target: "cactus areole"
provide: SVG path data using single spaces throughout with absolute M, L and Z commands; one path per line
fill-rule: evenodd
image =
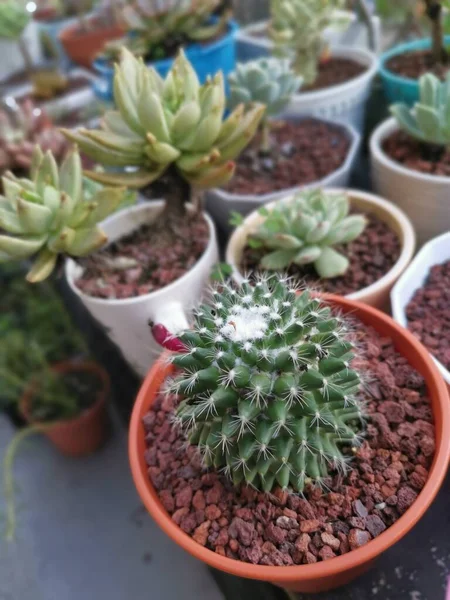
M 178 371 L 168 390 L 181 396 L 174 422 L 183 429 L 190 444 L 196 445 L 202 454 L 205 466 L 221 469 L 237 484 L 244 482 L 269 493 L 276 485 L 301 493 L 309 483 L 321 484 L 332 470 L 346 471 L 349 455 L 348 449 L 359 444 L 364 411 L 359 396 L 361 377 L 351 366 L 354 349 L 346 322 L 333 314 L 324 301 L 303 290 L 301 294 L 286 281 L 275 276 L 267 276 L 259 279 L 254 287 L 245 281 L 239 289 L 223 284 L 214 291 L 211 305 L 203 305 L 196 311 L 192 329 L 177 335 L 185 349 L 171 356 Z

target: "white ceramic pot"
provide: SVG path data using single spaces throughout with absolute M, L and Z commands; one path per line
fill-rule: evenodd
M 374 47 L 370 48 L 369 37 L 366 25 L 359 19 L 353 11 L 337 10 L 335 12 L 338 22 L 325 30 L 324 37 L 330 46 L 341 45 L 346 45 L 357 48 L 360 47 L 379 53 L 381 48 L 381 22 L 380 17 L 372 15 L 372 24 L 374 32 Z M 267 35 L 269 20 L 264 20 L 244 27 L 237 33 L 236 40 L 238 61 L 243 62 L 254 59 L 266 54 L 270 54 L 273 49 L 273 43 Z
M 111 340 L 118 346 L 126 360 L 139 375 L 144 376 L 152 364 L 160 354 L 161 348 L 153 339 L 148 323 L 150 319 L 156 323 L 164 324 L 169 331 L 177 331 L 188 326 L 185 314 L 199 302 L 213 267 L 218 262 L 218 248 L 214 225 L 209 216 L 205 214 L 210 234 L 209 243 L 203 255 L 192 269 L 182 277 L 169 285 L 150 294 L 134 298 L 117 300 L 96 298 L 87 295 L 78 289 L 75 282 L 82 272 L 81 267 L 71 259 L 66 260 L 65 273 L 69 285 L 72 291 L 107 332 Z M 164 206 L 164 201 L 153 201 L 126 209 L 108 218 L 102 225 L 111 242 L 117 241 L 145 224 L 154 221 Z
M 438 237 L 428 242 L 420 251 L 394 287 L 391 293 L 391 300 L 394 319 L 405 328 L 407 327 L 406 309 L 418 289 L 422 287 L 428 277 L 431 267 L 446 262 L 450 260 L 450 232 Z M 449 386 L 450 384 L 450 372 L 435 358 L 438 368 Z
M 306 185 L 262 195 L 249 195 L 233 194 L 219 188 L 206 191 L 206 209 L 223 232 L 230 232 L 232 228 L 229 223 L 231 212 L 237 212 L 245 216 L 264 204 L 267 204 L 301 189 L 305 189 L 313 187 L 346 187 L 349 182 L 352 169 L 357 158 L 360 144 L 360 136 L 355 129 L 347 124 L 334 121 L 329 121 L 333 124 L 343 125 L 348 133 L 351 143 L 345 162 L 336 170 L 323 179 Z M 281 115 L 281 119 L 291 119 L 290 115 Z
M 348 298 L 373 306 L 382 310 L 389 310 L 389 298 L 390 290 L 409 264 L 414 254 L 415 248 L 415 235 L 413 227 L 406 215 L 391 203 L 375 195 L 351 189 L 339 189 L 333 188 L 326 191 L 332 194 L 340 194 L 345 193 L 350 197 L 352 209 L 359 213 L 371 213 L 386 223 L 399 237 L 401 245 L 401 252 L 399 258 L 390 270 L 379 280 L 370 286 L 348 295 Z M 245 219 L 244 223 L 235 230 L 228 243 L 226 254 L 226 262 L 233 268 L 233 277 L 237 283 L 242 283 L 244 278 L 239 269 L 242 256 L 248 238 L 266 218 L 255 211 Z M 288 202 L 292 199 L 292 195 L 279 200 L 278 202 Z M 273 202 L 266 206 L 270 210 L 277 202 Z
M 384 140 L 398 129 L 395 119 L 391 118 L 382 123 L 373 133 L 370 143 L 370 149 L 373 185 L 376 192 L 394 202 L 404 210 L 411 220 L 415 228 L 419 246 L 431 239 L 450 230 L 450 177 L 432 175 L 409 169 L 394 161 L 383 151 L 382 146 Z
M 38 103 L 47 113 L 53 119 L 57 119 L 73 111 L 81 109 L 97 101 L 92 89 L 92 84 L 96 78 L 89 70 L 78 67 L 70 70 L 67 75 L 70 80 L 79 77 L 84 77 L 87 81 L 85 86 L 61 97 L 51 99 L 44 102 Z M 12 96 L 16 101 L 32 92 L 32 83 L 28 83 L 17 86 L 9 87 L 5 96 Z
M 12 40 L 0 39 L 0 82 L 15 72 L 24 71 L 25 65 L 17 42 Z M 33 61 L 37 64 L 42 61 L 42 53 L 38 30 L 38 26 L 35 22 L 31 22 L 26 28 L 23 35 L 24 42 L 28 48 Z

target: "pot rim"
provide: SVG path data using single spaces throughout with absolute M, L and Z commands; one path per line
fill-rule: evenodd
M 75 18 L 75 22 L 69 23 L 60 30 L 58 34 L 58 39 L 61 41 L 67 41 L 79 38 L 85 39 L 92 38 L 101 37 L 107 33 L 118 31 L 118 36 L 125 33 L 125 29 L 119 25 L 108 25 L 108 26 L 85 31 L 79 31 L 79 22 L 77 18 Z M 98 14 L 93 13 L 90 20 L 95 20 Z
M 374 131 L 370 140 L 370 152 L 373 160 L 375 160 L 386 168 L 391 170 L 405 177 L 448 187 L 450 184 L 450 177 L 446 176 L 423 173 L 406 167 L 396 162 L 385 153 L 382 148 L 382 142 L 391 134 L 400 129 L 394 117 L 390 117 L 381 123 Z
M 345 296 L 349 300 L 361 301 L 368 295 L 376 294 L 379 290 L 391 286 L 405 270 L 413 257 L 416 245 L 416 236 L 412 223 L 406 214 L 398 207 L 391 202 L 375 194 L 349 188 L 328 188 L 326 191 L 332 194 L 346 194 L 351 199 L 356 198 L 368 204 L 369 211 L 371 206 L 379 207 L 387 214 L 391 215 L 395 220 L 399 230 L 403 232 L 404 239 L 399 257 L 391 269 L 378 280 L 372 284 Z M 258 209 L 247 216 L 242 225 L 235 229 L 228 242 L 226 253 L 226 262 L 232 266 L 234 279 L 239 283 L 244 279 L 234 259 L 232 252 L 232 246 L 240 236 L 240 230 L 250 221 L 257 217 Z M 286 198 L 281 198 L 265 206 L 269 209 Z
M 361 142 L 361 136 L 352 125 L 345 121 L 338 119 L 329 119 L 317 116 L 295 115 L 295 109 L 288 109 L 273 120 L 278 121 L 295 121 L 299 122 L 310 119 L 324 123 L 341 127 L 345 131 L 349 138 L 350 144 L 345 160 L 339 167 L 318 181 L 296 186 L 282 190 L 275 191 L 260 195 L 231 193 L 221 188 L 215 188 L 208 190 L 208 194 L 216 196 L 222 200 L 227 201 L 239 201 L 254 202 L 256 206 L 260 207 L 261 205 L 274 200 L 275 195 L 294 193 L 301 190 L 320 186 L 324 187 L 328 185 L 329 181 L 340 177 L 348 171 L 350 171 L 356 158 Z
M 98 306 L 128 306 L 148 300 L 150 298 L 155 299 L 159 295 L 168 291 L 172 288 L 188 279 L 192 271 L 207 262 L 209 254 L 213 251 L 216 243 L 216 235 L 214 223 L 209 215 L 204 210 L 203 215 L 208 225 L 209 231 L 209 241 L 202 255 L 193 266 L 193 267 L 182 276 L 171 283 L 157 290 L 150 293 L 130 298 L 120 299 L 112 299 L 96 298 L 85 293 L 75 285 L 77 264 L 73 259 L 67 258 L 65 263 L 64 270 L 65 277 L 72 292 L 81 299 L 85 303 L 94 304 Z M 103 221 L 102 226 L 107 226 L 129 215 L 139 214 L 142 212 L 153 212 L 164 206 L 164 200 L 152 200 L 130 207 L 126 208 L 114 214 Z M 139 228 L 145 221 L 136 222 L 136 227 L 129 231 L 128 235 Z
M 50 369 L 63 375 L 73 372 L 89 372 L 97 377 L 101 384 L 101 387 L 97 393 L 97 397 L 94 403 L 88 408 L 79 413 L 78 415 L 70 419 L 62 419 L 46 422 L 33 419 L 29 411 L 29 404 L 38 387 L 36 378 L 32 379 L 27 386 L 19 403 L 20 410 L 27 421 L 31 424 L 41 425 L 47 429 L 52 429 L 70 427 L 81 422 L 89 420 L 92 414 L 96 412 L 102 406 L 106 404 L 106 400 L 111 388 L 111 384 L 109 376 L 106 370 L 98 363 L 94 361 L 77 361 L 65 361 L 53 364 Z
M 295 582 L 334 577 L 340 573 L 370 562 L 407 534 L 429 508 L 444 480 L 450 459 L 450 402 L 446 385 L 430 355 L 411 333 L 380 311 L 356 301 L 333 295 L 324 295 L 325 299 L 375 327 L 382 330 L 383 335 L 391 335 L 395 340 L 396 347 L 403 345 L 409 346 L 420 365 L 420 370 L 426 381 L 435 408 L 438 412 L 440 426 L 436 436 L 436 452 L 427 482 L 413 504 L 398 521 L 379 536 L 363 546 L 344 555 L 317 564 L 282 567 L 255 565 L 221 556 L 197 543 L 174 523 L 163 507 L 148 477 L 144 456 L 145 436 L 141 421 L 152 402 L 151 393 L 162 384 L 167 373 L 167 353 L 163 355 L 150 371 L 140 391 L 133 410 L 129 431 L 129 459 L 134 482 L 140 496 L 149 513 L 169 537 L 190 554 L 212 567 L 237 576 L 284 585 Z

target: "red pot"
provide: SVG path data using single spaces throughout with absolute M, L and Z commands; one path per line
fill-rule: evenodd
M 105 44 L 110 41 L 124 37 L 125 31 L 121 26 L 113 26 L 106 28 L 99 28 L 93 27 L 93 30 L 82 31 L 78 22 L 63 29 L 59 35 L 59 39 L 64 47 L 66 53 L 74 63 L 89 69 L 97 55 L 101 52 Z
M 326 299 L 336 306 L 377 330 L 381 335 L 392 339 L 397 349 L 425 379 L 431 399 L 436 429 L 436 452 L 427 483 L 412 506 L 395 524 L 365 546 L 341 556 L 316 564 L 284 567 L 253 565 L 224 557 L 198 544 L 175 524 L 162 505 L 148 475 L 144 454 L 146 448 L 145 435 L 142 419 L 149 410 L 157 395 L 161 385 L 172 370 L 164 355 L 150 371 L 141 389 L 134 407 L 129 431 L 129 454 L 132 473 L 137 490 L 148 511 L 161 528 L 180 546 L 192 555 L 214 568 L 241 577 L 270 582 L 291 591 L 309 593 L 327 591 L 346 584 L 367 570 L 375 559 L 408 533 L 431 505 L 445 477 L 450 459 L 450 402 L 447 388 L 434 362 L 425 348 L 407 331 L 382 312 L 369 306 L 337 296 L 325 295 Z
M 107 438 L 108 428 L 108 420 L 106 406 L 106 400 L 110 391 L 110 382 L 109 377 L 105 370 L 94 362 L 86 362 L 76 363 L 66 362 L 54 366 L 53 370 L 63 375 L 68 373 L 87 372 L 93 374 L 100 381 L 102 386 L 92 407 L 82 413 L 78 417 L 68 420 L 53 422 L 49 424 L 43 423 L 42 433 L 47 436 L 63 455 L 76 457 L 85 456 L 91 454 L 101 447 Z M 38 380 L 34 380 L 25 391 L 20 404 L 22 412 L 29 423 L 39 423 L 31 418 L 30 409 L 31 401 L 39 386 Z

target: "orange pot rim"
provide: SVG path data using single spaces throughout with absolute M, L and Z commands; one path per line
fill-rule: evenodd
M 85 39 L 89 37 L 95 38 L 96 37 L 102 36 L 111 32 L 117 32 L 118 35 L 127 33 L 126 31 L 122 26 L 118 25 L 110 25 L 105 27 L 101 27 L 87 30 L 87 31 L 80 30 L 80 26 L 78 22 L 72 24 L 67 26 L 61 30 L 58 36 L 59 40 L 62 41 L 72 40 L 77 38 L 81 38 Z
M 405 536 L 416 524 L 433 502 L 445 478 L 450 458 L 450 401 L 446 385 L 429 353 L 411 333 L 395 322 L 392 318 L 376 309 L 353 300 L 329 294 L 323 294 L 326 300 L 377 329 L 381 327 L 390 330 L 392 335 L 404 345 L 409 345 L 422 364 L 421 373 L 426 381 L 429 393 L 434 405 L 440 408 L 440 419 L 435 418 L 436 436 L 436 447 L 434 460 L 426 484 L 414 503 L 396 523 L 365 545 L 344 555 L 311 565 L 287 566 L 283 567 L 255 565 L 224 557 L 200 545 L 174 523 L 164 508 L 148 476 L 142 446 L 139 442 L 145 439 L 142 420 L 153 400 L 148 398 L 154 389 L 158 389 L 167 373 L 167 352 L 162 356 L 149 372 L 138 395 L 133 411 L 129 431 L 129 459 L 134 482 L 142 501 L 152 517 L 168 536 L 191 555 L 212 567 L 236 576 L 275 583 L 280 585 L 323 578 L 330 578 L 371 561 Z M 396 347 L 400 346 L 397 340 Z
M 97 363 L 93 361 L 64 361 L 51 366 L 52 371 L 63 374 L 74 372 L 89 372 L 97 376 L 102 385 L 101 389 L 98 391 L 96 400 L 90 407 L 71 419 L 52 421 L 48 422 L 34 420 L 31 415 L 29 409 L 29 404 L 38 387 L 36 379 L 31 380 L 23 394 L 19 404 L 22 414 L 30 424 L 40 424 L 48 428 L 68 427 L 76 423 L 90 419 L 91 415 L 97 410 L 100 405 L 105 405 L 109 394 L 111 385 L 109 376 L 105 369 Z

